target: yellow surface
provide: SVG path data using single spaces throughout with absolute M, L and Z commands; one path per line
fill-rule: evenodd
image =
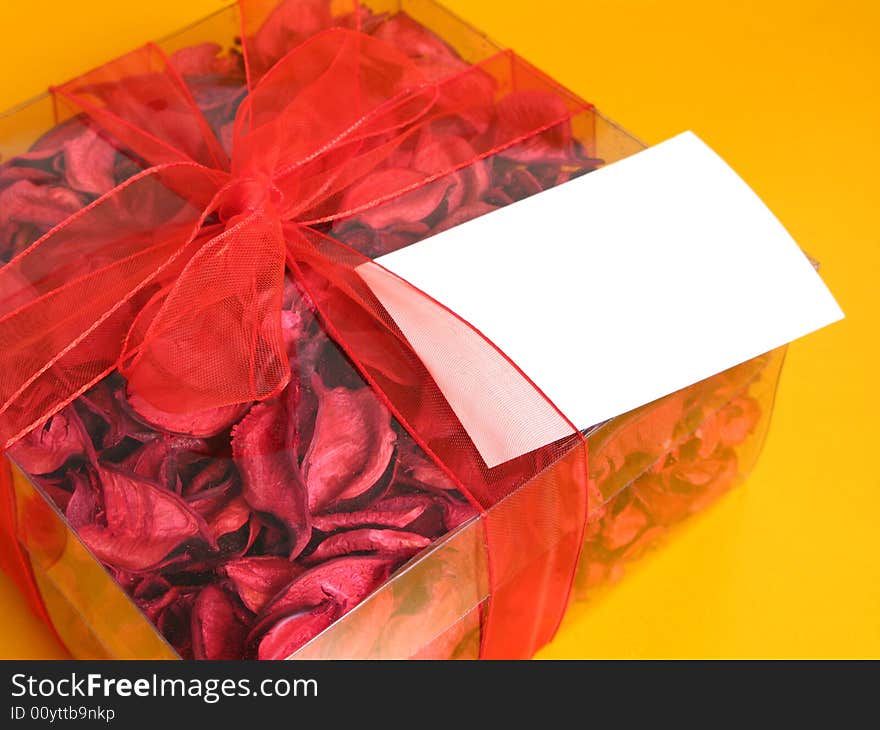
M 649 144 L 692 128 L 729 161 L 765 200 L 805 249 L 822 262 L 822 272 L 849 318 L 796 344 L 790 349 L 766 451 L 748 484 L 690 526 L 592 608 L 570 621 L 542 657 L 880 657 L 880 468 L 877 445 L 880 288 L 880 239 L 877 208 L 880 190 L 880 87 L 880 4 L 868 0 L 446 0 L 455 10 L 590 100 Z M 159 36 L 219 6 L 217 0 L 152 0 L 138 4 L 105 0 L 1 0 L 4 43 L 0 48 L 0 68 L 4 68 L 0 107 L 6 107 L 142 41 Z M 0 657 L 58 657 L 63 653 L 25 610 L 10 584 L 0 575 Z

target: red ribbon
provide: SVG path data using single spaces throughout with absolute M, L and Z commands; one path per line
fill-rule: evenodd
M 512 53 L 504 52 L 444 78 L 427 78 L 414 61 L 379 39 L 360 33 L 356 6 L 276 60 L 253 40 L 297 0 L 290 0 L 269 14 L 253 10 L 266 3 L 240 2 L 249 93 L 236 113 L 231 160 L 198 109 L 185 82 L 158 47 L 150 44 L 53 90 L 59 109 L 86 115 L 106 135 L 144 160 L 148 167 L 54 228 L 0 271 L 0 444 L 8 446 L 116 369 L 126 377 L 130 391 L 159 410 L 182 413 L 253 402 L 278 394 L 291 379 L 280 319 L 285 271 L 309 294 L 326 329 L 398 419 L 483 514 L 486 526 L 491 590 L 482 646 L 483 657 L 527 657 L 551 637 L 565 609 L 579 551 L 586 510 L 586 443 L 582 435 L 510 360 L 471 326 L 392 273 L 380 270 L 400 302 L 432 303 L 422 325 L 439 350 L 457 353 L 456 367 L 493 368 L 499 383 L 498 410 L 486 415 L 484 429 L 503 439 L 504 430 L 560 420 L 570 429 L 570 437 L 494 468 L 488 468 L 421 360 L 357 271 L 371 260 L 321 231 L 322 226 L 420 189 L 487 156 L 560 126 L 587 107 L 560 93 L 561 105 L 472 139 L 473 151 L 458 158 L 443 157 L 361 201 L 347 194 L 353 184 L 388 161 L 415 134 L 446 119 L 486 114 L 487 105 L 520 88 L 559 88 Z

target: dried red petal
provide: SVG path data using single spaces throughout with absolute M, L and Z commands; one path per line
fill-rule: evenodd
M 359 214 L 357 220 L 372 228 L 379 229 L 402 223 L 412 223 L 428 217 L 436 210 L 443 200 L 447 190 L 452 184 L 452 180 L 444 179 L 424 184 L 425 174 L 416 170 L 405 168 L 390 168 L 375 172 L 367 176 L 347 190 L 340 207 L 343 210 L 352 210 L 394 194 L 412 186 L 417 186 L 413 190 Z
M 419 494 L 383 498 L 366 509 L 352 512 L 343 512 L 318 515 L 313 516 L 313 528 L 328 533 L 343 529 L 373 526 L 391 528 L 404 528 L 409 526 L 437 504 L 434 497 Z
M 544 90 L 529 89 L 514 92 L 506 96 L 497 103 L 496 139 L 500 141 L 522 137 L 532 130 L 545 125 L 552 125 L 545 132 L 528 137 L 526 141 L 504 150 L 503 154 L 507 157 L 526 163 L 538 160 L 546 161 L 568 156 L 572 138 L 571 123 L 566 119 L 569 112 L 565 104 L 558 95 Z
M 178 586 L 173 586 L 161 576 L 147 575 L 130 590 L 131 594 L 139 607 L 152 621 L 156 622 L 164 609 L 173 604 L 185 590 Z
M 13 221 L 21 223 L 31 223 L 47 230 L 65 219 L 84 206 L 84 198 L 69 188 L 58 185 L 37 185 L 27 180 L 20 180 L 0 191 L 0 228 Z
M 169 413 L 156 408 L 136 393 L 128 392 L 127 402 L 135 418 L 157 430 L 168 433 L 203 438 L 212 437 L 228 429 L 243 415 L 247 407 L 236 404 L 203 411 L 187 413 Z
M 364 255 L 373 258 L 395 251 L 427 237 L 431 230 L 427 224 L 421 221 L 397 224 L 387 229 L 376 230 L 362 224 L 356 218 L 339 224 L 333 228 L 333 235 L 337 238 Z
M 520 200 L 540 192 L 544 189 L 541 183 L 529 170 L 521 168 L 512 168 L 504 177 L 502 182 L 504 191 L 513 200 Z
M 205 519 L 209 530 L 214 539 L 219 540 L 222 536 L 239 531 L 249 520 L 251 516 L 251 507 L 237 491 L 237 481 L 230 476 L 225 482 L 187 497 L 187 501 L 193 509 Z
M 144 571 L 158 567 L 173 552 L 188 542 L 195 540 L 211 541 L 206 524 L 180 497 L 141 478 L 108 466 L 101 466 L 98 472 L 102 491 L 106 526 L 95 524 L 84 525 L 78 531 L 79 536 L 101 561 L 112 566 L 132 571 Z
M 93 483 L 88 474 L 72 473 L 69 478 L 74 488 L 65 510 L 65 515 L 69 523 L 74 529 L 94 523 L 98 508 L 98 502 Z
M 143 442 L 150 440 L 155 436 L 155 431 L 132 417 L 123 393 L 112 386 L 107 379 L 97 384 L 77 400 L 77 404 L 82 406 L 79 412 L 97 448 L 111 448 L 117 445 L 127 437 Z
M 427 173 L 435 173 L 441 170 L 454 168 L 475 159 L 476 154 L 472 145 L 458 134 L 422 134 L 413 156 L 412 166 Z M 474 203 L 488 190 L 490 181 L 488 167 L 485 161 L 477 160 L 449 175 L 446 179 L 451 183 L 446 199 L 447 217 L 461 205 Z
M 223 49 L 219 43 L 205 42 L 179 49 L 171 55 L 170 60 L 175 69 L 183 76 L 196 76 L 214 74 L 219 75 L 232 74 L 236 69 L 237 65 L 234 58 L 220 55 Z
M 416 533 L 398 530 L 362 528 L 338 533 L 323 540 L 306 560 L 310 563 L 317 563 L 340 556 L 355 554 L 373 554 L 403 559 L 411 557 L 421 550 L 431 544 L 432 540 Z
M 478 515 L 478 510 L 470 503 L 457 498 L 450 493 L 445 495 L 441 495 L 442 499 L 441 503 L 443 508 L 443 523 L 447 531 L 451 530 L 455 528 Z
M 268 631 L 260 641 L 256 657 L 261 660 L 281 660 L 289 658 L 294 652 L 319 633 L 332 624 L 339 614 L 338 608 L 331 600 L 306 612 L 281 619 Z
M 414 488 L 441 493 L 456 490 L 456 486 L 449 475 L 427 457 L 423 451 L 410 439 L 405 439 L 405 447 L 400 449 L 400 464 L 397 477 L 400 483 Z
M 225 660 L 241 659 L 243 653 L 243 646 L 247 630 L 241 614 L 236 609 L 229 597 L 218 587 L 209 585 L 200 591 L 193 605 L 191 618 L 192 626 L 192 651 L 195 659 Z
M 248 609 L 258 614 L 270 600 L 295 578 L 303 572 L 303 568 L 285 558 L 273 556 L 259 556 L 242 558 L 229 561 L 224 565 L 224 571 L 232 582 L 241 600 Z
M 291 49 L 299 45 L 303 40 L 331 26 L 332 18 L 330 4 L 327 0 L 285 0 L 271 12 L 253 38 L 249 48 L 249 63 L 260 70 L 266 70 Z
M 57 470 L 70 458 L 76 456 L 84 456 L 86 452 L 85 434 L 74 411 L 68 408 L 52 417 L 43 425 L 32 431 L 14 445 L 9 451 L 13 458 L 24 471 L 32 475 L 48 474 Z
M 616 550 L 631 543 L 648 524 L 647 516 L 635 501 L 631 501 L 618 512 L 606 518 L 607 522 L 603 527 L 603 546 L 609 550 Z
M 666 527 L 656 525 L 647 529 L 633 542 L 625 549 L 621 555 L 621 559 L 627 561 L 637 559 L 642 556 L 651 548 L 655 546 L 666 533 Z
M 431 231 L 431 236 L 493 211 L 498 208 L 494 205 L 480 201 L 460 206 L 453 212 L 442 219 Z
M 679 462 L 670 469 L 670 475 L 680 482 L 697 487 L 703 487 L 714 481 L 728 468 L 727 460 L 722 454 L 721 458 L 685 460 Z
M 180 469 L 205 457 L 209 452 L 206 442 L 199 439 L 181 436 L 160 436 L 148 442 L 134 452 L 125 460 L 124 465 L 134 473 L 173 491 L 179 491 Z
M 38 185 L 45 185 L 59 181 L 59 176 L 53 171 L 37 165 L 46 161 L 46 156 L 40 154 L 26 155 L 12 159 L 0 166 L 0 188 L 7 184 L 22 180 L 27 180 Z
M 72 496 L 71 492 L 67 490 L 65 482 L 67 481 L 62 477 L 50 477 L 43 476 L 33 478 L 41 489 L 61 511 L 66 511 L 67 507 Z
M 190 480 L 183 485 L 182 494 L 188 498 L 222 485 L 228 485 L 232 482 L 237 480 L 237 473 L 231 460 L 214 456 L 196 466 L 197 470 Z
M 397 560 L 384 557 L 359 557 L 350 556 L 330 560 L 307 571 L 293 581 L 264 607 L 251 631 L 251 637 L 257 637 L 282 618 L 302 613 L 323 605 L 330 601 L 338 608 L 339 615 L 347 612 L 387 580 Z
M 318 394 L 319 403 L 314 435 L 303 462 L 303 474 L 307 488 L 309 509 L 313 512 L 322 512 L 342 501 L 355 499 L 374 487 L 389 469 L 394 451 L 396 436 L 391 426 L 391 415 L 372 390 L 365 388 L 355 391 L 342 387 L 327 389 L 316 379 L 314 388 Z
M 400 12 L 379 25 L 373 33 L 375 37 L 387 42 L 398 50 L 413 58 L 457 58 L 455 52 L 438 36 L 421 24 L 415 21 L 404 12 Z
M 733 401 L 719 411 L 718 416 L 721 431 L 720 438 L 725 445 L 736 446 L 743 442 L 754 429 L 761 417 L 760 404 L 752 397 L 741 397 Z
M 117 152 L 113 145 L 90 128 L 86 127 L 82 132 L 64 145 L 63 160 L 65 180 L 71 189 L 94 195 L 100 195 L 109 191 L 115 186 L 114 164 Z
M 192 628 L 191 611 L 197 594 L 192 590 L 180 590 L 165 607 L 161 609 L 155 621 L 158 628 L 162 634 L 183 659 L 189 659 L 193 657 L 192 644 Z
M 234 427 L 232 435 L 232 453 L 242 478 L 244 498 L 253 509 L 273 516 L 286 527 L 291 543 L 290 557 L 295 559 L 309 541 L 311 532 L 306 489 L 301 472 L 295 461 L 295 445 L 288 427 L 291 422 L 293 408 L 291 404 L 293 388 L 288 388 L 285 395 L 253 406 L 248 414 Z

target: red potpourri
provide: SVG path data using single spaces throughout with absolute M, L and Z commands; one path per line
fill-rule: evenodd
M 282 305 L 282 322 L 293 378 L 286 390 L 271 401 L 183 415 L 158 411 L 129 389 L 119 374 L 108 377 L 11 448 L 12 457 L 50 496 L 83 541 L 184 659 L 285 658 L 360 602 L 409 559 L 476 514 L 443 471 L 426 457 L 323 329 L 303 291 L 289 278 Z M 370 257 L 381 255 L 594 169 L 601 162 L 588 157 L 566 123 L 372 209 L 322 229 Z M 142 161 L 97 130 L 80 115 L 52 129 L 23 154 L 0 166 L 0 262 L 7 262 L 58 223 L 143 168 Z M 496 104 L 489 93 L 483 113 L 445 120 L 418 132 L 346 193 L 345 208 L 399 187 L 418 171 L 437 168 L 436 159 L 455 161 L 473 157 L 472 137 L 504 133 L 561 101 L 542 91 L 521 91 Z M 234 115 L 247 90 L 240 51 L 206 44 L 176 51 L 172 58 L 206 119 L 229 153 Z M 468 67 L 443 41 L 402 13 L 389 18 L 362 10 L 362 29 L 406 52 L 430 79 Z M 300 29 L 303 39 L 330 25 L 329 2 L 316 0 L 282 5 L 256 36 L 254 63 L 270 65 L 287 49 L 278 47 L 278 25 Z
M 704 509 L 734 486 L 743 469 L 743 448 L 757 431 L 764 415 L 760 392 L 771 369 L 772 353 L 747 362 L 616 420 L 602 437 L 591 443 L 591 506 L 574 594 L 580 600 L 594 595 L 600 586 L 617 582 L 624 574 L 626 565 L 656 546 L 673 527 Z

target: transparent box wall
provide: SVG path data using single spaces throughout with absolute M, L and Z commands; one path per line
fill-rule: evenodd
M 781 348 L 589 430 L 590 492 L 588 524 L 572 600 L 592 601 L 625 574 L 627 566 L 667 539 L 679 522 L 702 510 L 744 478 L 754 464 L 767 429 L 784 352 Z M 475 518 L 410 560 L 385 585 L 295 653 L 293 658 L 476 658 L 479 652 L 481 624 L 489 591 L 482 520 Z M 42 598 L 56 630 L 73 655 L 79 658 L 177 658 L 174 650 L 79 539 L 49 497 L 17 467 L 12 464 L 20 542 L 28 554 Z M 493 42 L 430 0 L 365 3 L 378 12 L 404 12 L 439 35 L 468 62 L 476 62 L 499 51 Z M 5 159 L 23 151 L 56 122 L 52 99 L 46 95 L 0 117 L 0 155 Z M 589 155 L 607 164 L 640 150 L 641 143 L 594 110 L 574 117 L 573 132 Z M 230 45 L 239 31 L 234 10 L 230 7 L 166 39 L 161 45 L 168 52 L 197 43 L 225 39 Z M 589 339 L 591 318 L 599 313 L 584 314 L 582 335 Z

